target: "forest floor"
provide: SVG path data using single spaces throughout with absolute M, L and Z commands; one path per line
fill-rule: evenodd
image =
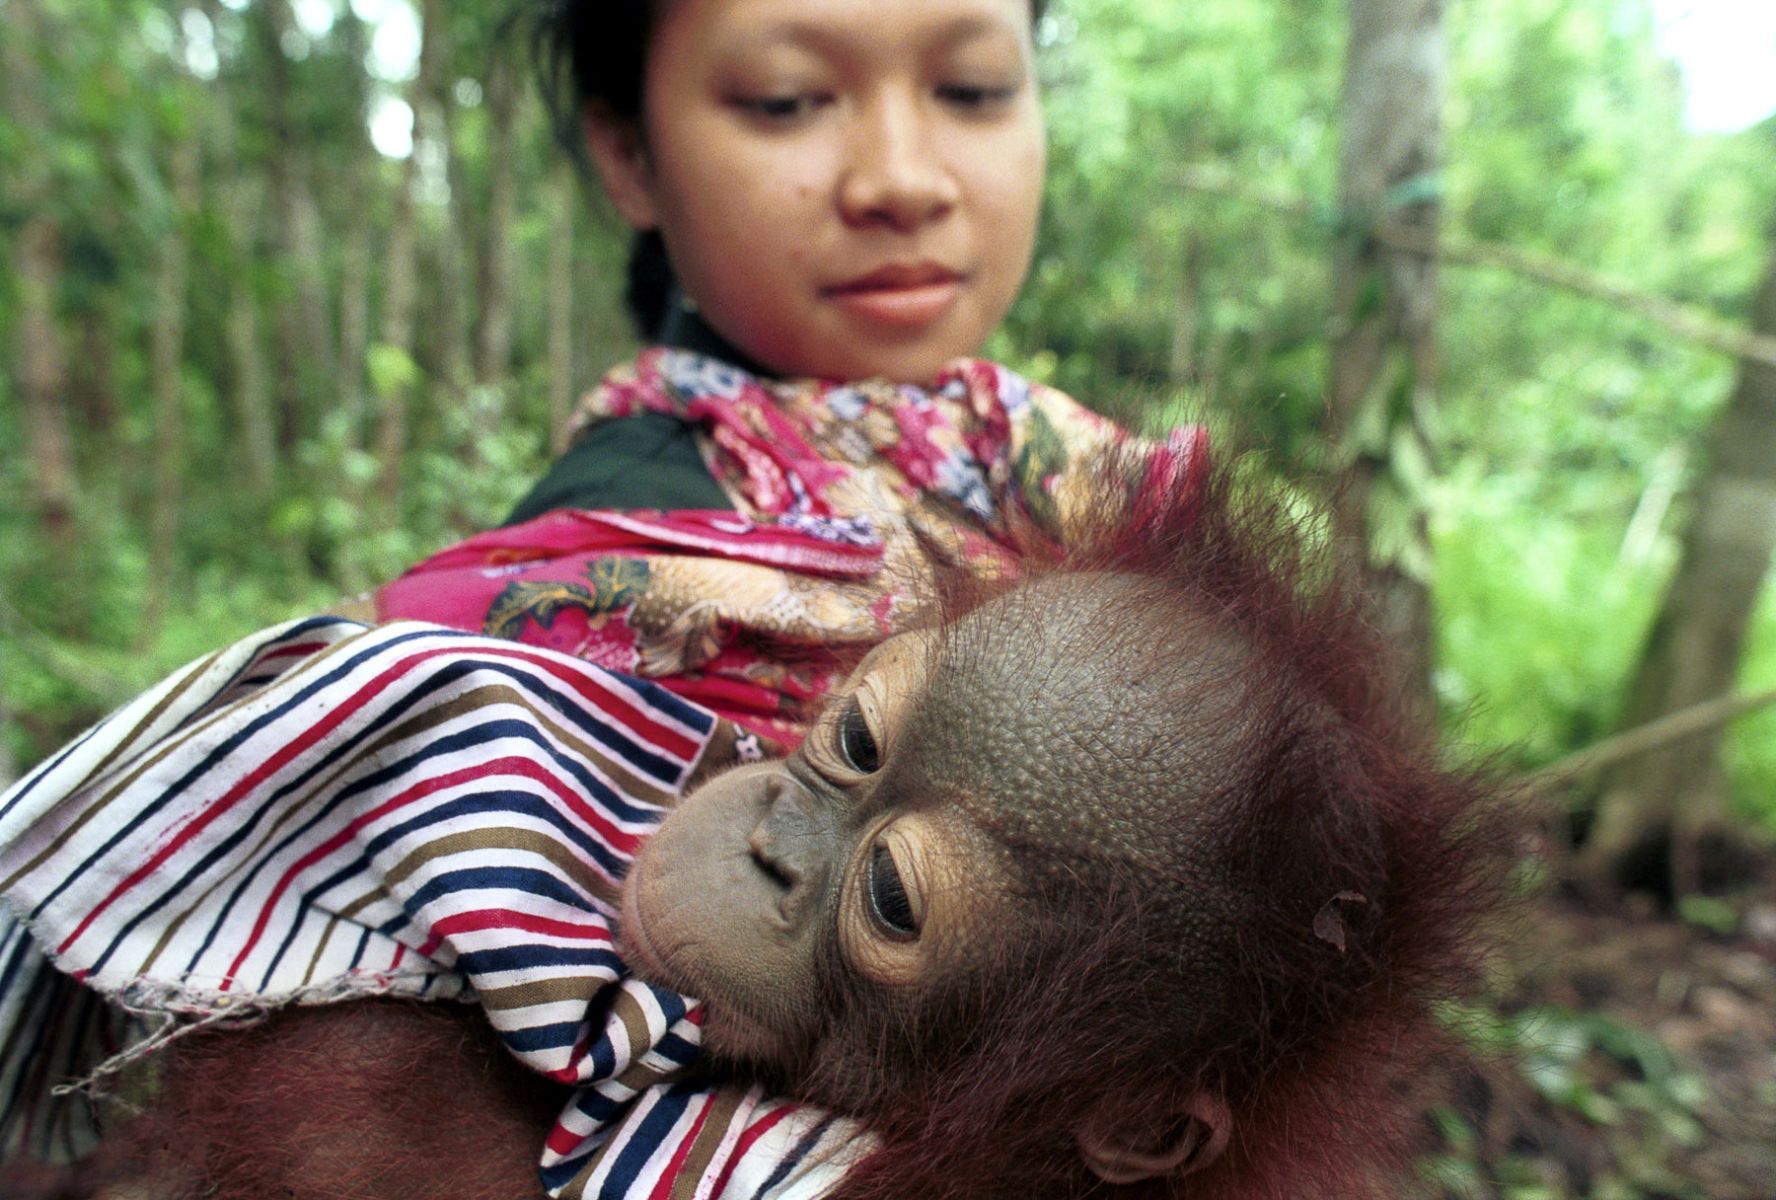
M 1761 869 L 1760 882 L 1723 899 L 1692 899 L 1670 915 L 1639 895 L 1605 908 L 1554 890 L 1531 906 L 1490 1010 L 1469 1015 L 1483 1063 L 1459 1075 L 1451 1108 L 1437 1115 L 1435 1135 L 1443 1150 L 1430 1164 L 1444 1196 L 1475 1200 L 1776 1200 L 1776 861 Z

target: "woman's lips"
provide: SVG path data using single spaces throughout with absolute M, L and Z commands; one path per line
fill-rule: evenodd
M 941 266 L 918 264 L 909 266 L 890 266 L 825 289 L 825 295 L 848 313 L 872 323 L 899 328 L 919 328 L 935 322 L 954 304 L 964 282 L 962 274 Z

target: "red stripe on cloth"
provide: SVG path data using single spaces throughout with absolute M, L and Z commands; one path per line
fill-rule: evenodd
M 581 664 L 543 656 L 518 648 L 485 646 L 476 651 L 494 657 L 508 657 L 531 664 L 567 684 L 596 707 L 602 715 L 613 717 L 626 728 L 681 764 L 688 764 L 701 749 L 701 742 L 663 723 L 637 698 L 609 684 L 594 668 Z
M 589 1053 L 593 1038 L 589 1027 L 583 1023 L 567 1058 L 567 1066 L 545 1071 L 540 1065 L 531 1064 L 553 1081 L 568 1084 L 581 1083 L 578 1065 L 584 1062 Z
M 545 1141 L 545 1151 L 563 1158 L 580 1145 L 587 1135 L 576 1132 L 559 1120 L 551 1129 Z
M 750 1126 L 741 1134 L 722 1169 L 715 1186 L 708 1194 L 713 1197 L 721 1197 L 741 1159 L 761 1137 L 791 1113 L 799 1109 L 800 1105 L 789 1103 L 773 1111 Z
M 316 641 L 289 644 L 263 653 L 255 658 L 255 663 L 262 663 L 282 658 L 310 656 L 336 643 Z
M 702 1106 L 688 1134 L 681 1138 L 670 1160 L 649 1195 L 649 1200 L 669 1200 L 672 1186 L 682 1171 L 686 1158 L 701 1132 L 711 1110 L 714 1106 L 714 1094 L 706 1093 L 701 1098 Z
M 301 734 L 274 753 L 221 796 L 198 811 L 168 841 L 114 887 L 112 891 L 76 925 L 75 929 L 57 946 L 56 954 L 61 957 L 111 905 L 161 868 L 165 862 L 248 794 L 338 727 L 398 679 L 426 660 L 452 652 L 453 647 L 438 647 L 408 656 L 389 666 Z
M 550 918 L 514 909 L 495 908 L 463 912 L 432 923 L 430 935 L 417 952 L 429 956 L 444 939 L 456 934 L 488 930 L 507 929 L 609 944 L 612 939 L 608 925 L 602 921 L 576 922 Z
M 260 941 L 278 903 L 301 873 L 352 840 L 363 828 L 396 811 L 444 790 L 490 778 L 519 776 L 543 783 L 594 824 L 604 826 L 596 830 L 610 846 L 625 841 L 631 853 L 638 837 L 613 828 L 563 783 L 531 759 L 509 756 L 423 780 L 353 819 L 346 826 L 308 851 L 287 868 L 261 906 L 250 935 L 224 977 L 221 988 L 227 991 L 233 976 Z

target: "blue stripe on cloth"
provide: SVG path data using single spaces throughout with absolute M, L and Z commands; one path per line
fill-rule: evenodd
M 657 683 L 603 668 L 597 668 L 622 688 L 633 694 L 641 705 L 664 712 L 676 721 L 696 731 L 699 736 L 706 736 L 715 725 L 717 718 L 710 710 L 680 697 Z
M 610 721 L 596 719 L 584 699 L 551 689 L 545 693 L 565 719 L 580 728 L 587 737 L 598 743 L 634 770 L 656 781 L 663 789 L 674 789 L 680 784 L 689 762 L 663 752 L 647 749 L 641 742 L 618 730 Z M 594 667 L 607 678 L 613 674 Z
M 380 927 L 379 932 L 391 935 L 407 923 L 420 909 L 456 892 L 471 890 L 497 890 L 547 899 L 594 917 L 602 916 L 583 890 L 540 868 L 500 864 L 457 868 L 441 872 L 416 889 L 403 903 L 408 916 L 393 919 Z
M 468 976 L 481 976 L 499 972 L 561 966 L 608 970 L 614 978 L 621 975 L 625 967 L 612 949 L 604 948 L 586 948 L 532 944 L 466 952 L 458 956 L 455 967 Z
M 43 961 L 40 952 L 21 925 L 14 924 L 6 943 L 9 947 L 4 967 L 0 972 L 0 995 L 11 994 L 11 989 L 27 987 L 37 980 L 37 972 L 32 969 Z M 9 1131 L 16 1116 L 24 1107 L 23 1097 L 29 1072 L 27 1068 L 29 1049 L 17 1058 L 17 1074 L 10 1089 L 0 1101 L 0 1130 Z M 11 1036 L 26 1047 L 36 1046 L 42 1040 L 23 1018 L 31 1009 L 29 993 L 19 998 L 21 1019 L 16 1023 Z M 4 1150 L 4 1142 L 0 1140 L 0 1150 Z M 8 919 L 0 916 L 0 923 Z
M 219 695 L 240 684 L 241 673 L 256 664 L 264 654 L 277 645 L 297 640 L 316 628 L 330 628 L 341 625 L 362 628 L 358 623 L 338 618 L 310 618 L 267 639 L 247 655 L 242 665 L 228 681 L 212 689 L 212 694 Z M 86 731 L 40 766 L 9 796 L 0 810 L 0 820 L 35 790 L 37 786 L 106 726 L 106 722 L 101 722 Z
M 614 1076 L 617 1070 L 615 1046 L 607 1032 L 588 1043 L 584 1049 L 584 1061 L 579 1068 L 584 1078 L 602 1080 Z
M 480 784 L 481 790 L 469 791 L 445 802 L 433 804 L 398 824 L 380 832 L 366 843 L 368 853 L 378 852 L 390 843 L 436 823 L 475 814 L 506 813 L 543 822 L 614 878 L 620 878 L 628 868 L 628 856 L 617 853 L 598 834 L 587 828 L 549 796 L 511 786 L 511 779 L 490 773 Z M 637 823 L 649 827 L 657 825 L 665 810 L 654 810 Z M 424 784 L 437 776 L 419 776 L 414 784 Z M 474 741 L 453 750 L 472 748 Z
M 618 1098 L 606 1095 L 595 1088 L 590 1086 L 579 1089 L 575 1094 L 573 1103 L 578 1112 L 595 1123 L 602 1124 L 626 1109 L 632 1101 L 632 1097 Z
M 299 840 L 359 793 L 383 788 L 391 780 L 435 757 L 468 750 L 495 736 L 517 736 L 545 749 L 551 760 L 565 768 L 615 817 L 635 823 L 658 823 L 660 809 L 639 806 L 596 778 L 580 761 L 550 745 L 541 732 L 517 718 L 501 718 L 429 743 L 418 752 L 343 789 L 241 875 L 185 966 L 189 973 L 212 947 L 232 915 L 236 904 L 265 869 L 281 859 L 280 852 Z M 297 777 L 275 790 L 249 812 L 234 831 L 217 842 L 186 875 L 190 877 L 210 877 L 212 867 L 230 857 L 283 799 L 358 751 L 359 745 L 399 719 L 421 701 L 460 682 L 466 672 L 487 669 L 518 682 L 528 691 L 554 691 L 511 663 L 467 657 L 429 675 L 350 738 L 329 739 L 330 748 Z M 91 966 L 95 972 L 102 968 L 137 925 L 152 917 L 186 889 L 187 877 L 174 878 L 165 892 L 142 905 L 122 926 Z M 610 872 L 620 873 L 624 866 L 607 848 L 596 844 L 566 819 L 548 818 Z M 468 635 L 430 630 L 385 641 L 384 646 L 401 645 L 415 637 L 442 634 L 441 640 L 468 640 Z M 173 793 L 170 789 L 143 811 L 138 821 L 167 801 Z M 295 700 L 273 711 L 289 712 Z M 204 762 L 213 766 L 217 756 L 214 751 Z M 594 715 L 584 711 L 580 714 L 590 722 Z M 306 699 L 307 688 L 296 699 Z
M 22 924 L 17 923 L 5 914 L 0 913 L 0 931 L 6 935 L 0 941 L 0 948 L 7 948 L 4 966 L 0 966 L 0 996 L 6 995 L 19 979 L 31 961 L 31 956 L 40 956 L 40 952 Z
M 676 788 L 690 762 L 649 748 L 615 727 L 605 711 L 578 694 L 569 692 L 546 670 L 519 659 L 467 656 L 441 663 L 428 685 L 428 690 L 456 686 L 466 675 L 489 671 L 523 683 L 524 689 L 556 711 L 564 720 L 640 774 L 649 777 L 668 790 Z M 620 678 L 601 668 L 577 662 L 572 665 L 606 679 Z M 456 634 L 461 640 L 485 643 L 477 635 Z
M 684 1018 L 689 1009 L 689 1002 L 683 994 L 651 983 L 643 982 L 662 1014 L 665 1026 L 669 1028 Z
M 368 949 L 372 931 L 366 927 L 361 933 L 358 944 L 348 966 L 348 970 L 355 970 L 360 966 Z
M 465 726 L 445 736 L 429 736 L 414 752 L 356 780 L 339 792 L 339 799 L 347 799 L 363 791 L 384 789 L 388 783 L 433 758 L 467 750 L 495 740 L 512 740 L 527 744 L 540 752 L 533 761 L 552 766 L 579 786 L 579 790 L 607 812 L 614 824 L 656 824 L 661 817 L 658 807 L 637 802 L 600 778 L 585 761 L 573 753 L 561 748 L 531 722 L 521 717 L 492 715 L 474 725 Z
M 318 908 L 317 898 L 350 880 L 377 878 L 371 859 L 394 842 L 433 825 L 445 825 L 475 814 L 509 814 L 525 816 L 551 826 L 617 879 L 628 869 L 629 861 L 583 831 L 549 801 L 527 792 L 474 793 L 431 807 L 407 822 L 394 826 L 365 843 L 360 854 L 303 891 L 301 901 L 302 910 Z M 546 889 L 521 888 L 527 892 L 549 896 L 589 914 L 604 915 L 580 889 L 556 882 Z M 296 938 L 298 930 L 292 926 L 264 970 L 260 989 L 269 988 L 270 980 Z M 272 864 L 270 856 L 256 865 L 236 889 L 237 897 L 261 868 Z M 391 933 L 409 922 L 397 919 L 384 924 L 378 932 Z M 209 938 L 217 937 L 227 913 L 213 923 Z M 429 895 L 424 902 L 416 897 L 408 902 L 408 910 L 435 897 Z M 229 908 L 236 897 L 230 896 Z
M 816 1125 L 810 1132 L 800 1139 L 790 1153 L 780 1160 L 770 1174 L 754 1193 L 750 1200 L 764 1200 L 772 1190 L 781 1185 L 787 1177 L 818 1143 L 832 1125 L 834 1118 L 828 1115 Z
M 53 774 L 61 764 L 74 755 L 104 727 L 102 723 L 91 727 L 36 769 L 12 792 L 4 805 L 0 807 L 0 819 L 4 818 L 10 811 L 32 793 L 41 782 Z
M 699 1047 L 675 1033 L 667 1033 L 655 1047 L 660 1054 L 674 1061 L 688 1063 L 698 1055 Z
M 546 1193 L 551 1196 L 555 1196 L 570 1183 L 579 1172 L 583 1164 L 593 1151 L 589 1149 L 584 1153 L 541 1168 L 539 1172 L 539 1178 Z
M 599 1195 L 613 1199 L 628 1198 L 652 1155 L 661 1148 L 673 1127 L 685 1112 L 693 1096 L 702 1092 L 703 1088 L 675 1085 L 660 1097 L 639 1124 L 631 1120 L 624 1125 L 629 1137 L 619 1148 Z
M 295 920 L 290 923 L 270 963 L 262 973 L 255 990 L 261 993 L 269 991 L 271 987 L 271 977 L 305 926 L 309 924 L 311 917 L 325 919 L 325 915 L 305 903 L 299 908 Z
M 211 752 L 124 823 L 101 846 L 75 867 L 33 908 L 29 918 L 35 922 L 63 891 L 79 880 L 169 803 L 210 775 L 217 765 L 265 728 L 284 718 L 287 714 L 306 705 L 313 696 L 351 673 L 357 666 L 383 652 L 387 647 L 431 636 L 430 630 L 400 635 L 359 652 L 312 681 L 278 707 L 245 724 L 220 742 Z M 143 913 L 157 911 L 180 887 L 150 903 Z M 115 941 L 92 968 L 96 972 L 115 949 Z M 219 846 L 202 864 L 208 866 L 221 850 Z
M 515 1052 L 527 1053 L 573 1046 L 582 1028 L 582 1022 L 570 1021 L 517 1028 L 496 1030 L 503 1042 Z
M 628 862 L 548 800 L 526 791 L 473 794 L 431 807 L 401 825 L 392 827 L 366 843 L 362 854 L 304 890 L 302 904 L 312 905 L 317 897 L 367 872 L 370 857 L 393 841 L 427 825 L 478 812 L 511 812 L 544 821 L 614 877 L 619 877 L 627 870 Z M 222 932 L 237 902 L 250 890 L 262 871 L 288 865 L 291 848 L 304 842 L 341 807 L 362 793 L 378 794 L 404 773 L 413 772 L 432 758 L 474 748 L 488 729 L 521 734 L 540 745 L 547 743 L 534 729 L 517 720 L 495 722 L 433 744 L 400 762 L 343 788 L 267 851 L 242 874 L 186 968 L 189 972 Z M 646 821 L 656 824 L 662 814 L 661 809 L 634 809 Z M 421 774 L 412 786 L 429 782 Z M 282 948 L 271 965 L 273 969 L 282 958 Z M 272 802 L 282 797 L 288 789 L 279 789 Z

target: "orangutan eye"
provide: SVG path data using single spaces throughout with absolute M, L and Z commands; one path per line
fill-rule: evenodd
M 919 928 L 898 869 L 888 848 L 878 844 L 872 852 L 868 870 L 867 886 L 872 917 L 883 932 L 898 940 L 910 939 L 918 934 Z
M 880 767 L 880 752 L 858 701 L 854 697 L 848 703 L 838 722 L 836 733 L 836 747 L 842 760 L 853 770 L 865 775 L 874 774 Z

